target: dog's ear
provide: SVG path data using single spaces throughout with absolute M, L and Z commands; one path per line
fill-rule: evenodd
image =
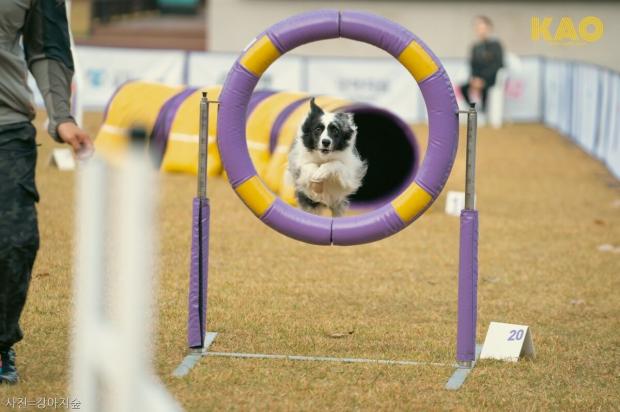
M 352 129 L 356 129 L 356 126 L 354 120 L 354 113 L 348 112 L 340 112 L 336 114 L 336 118 L 341 122 L 344 127 L 348 127 Z
M 310 100 L 311 113 L 322 114 L 324 114 L 324 112 L 315 102 L 315 97 L 312 97 L 311 102 Z
M 354 123 L 354 113 L 348 112 L 344 112 L 343 114 L 348 122 L 353 123 Z

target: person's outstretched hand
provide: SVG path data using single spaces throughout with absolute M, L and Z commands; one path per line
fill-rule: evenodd
M 89 134 L 72 122 L 64 122 L 57 127 L 57 131 L 60 138 L 66 143 L 72 146 L 74 152 L 78 159 L 83 160 L 89 158 L 94 151 L 93 144 Z

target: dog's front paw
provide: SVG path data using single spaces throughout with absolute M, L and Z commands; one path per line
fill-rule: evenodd
M 310 190 L 314 193 L 319 195 L 323 193 L 324 189 L 324 182 L 322 181 L 311 181 L 310 184 Z
M 331 175 L 331 171 L 326 167 L 325 166 L 321 166 L 313 173 L 311 178 L 311 182 L 319 183 L 324 181 L 328 179 Z

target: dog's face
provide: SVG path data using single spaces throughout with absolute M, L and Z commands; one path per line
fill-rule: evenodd
M 343 151 L 355 144 L 356 129 L 352 113 L 345 113 L 341 112 L 337 113 L 325 112 L 316 104 L 313 97 L 310 102 L 310 111 L 301 127 L 302 135 L 302 141 L 307 150 L 319 153 L 326 156 L 333 152 Z

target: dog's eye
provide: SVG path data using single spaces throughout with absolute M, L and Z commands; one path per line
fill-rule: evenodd
M 319 126 L 314 129 L 314 134 L 319 135 L 322 133 L 323 129 L 321 126 Z

